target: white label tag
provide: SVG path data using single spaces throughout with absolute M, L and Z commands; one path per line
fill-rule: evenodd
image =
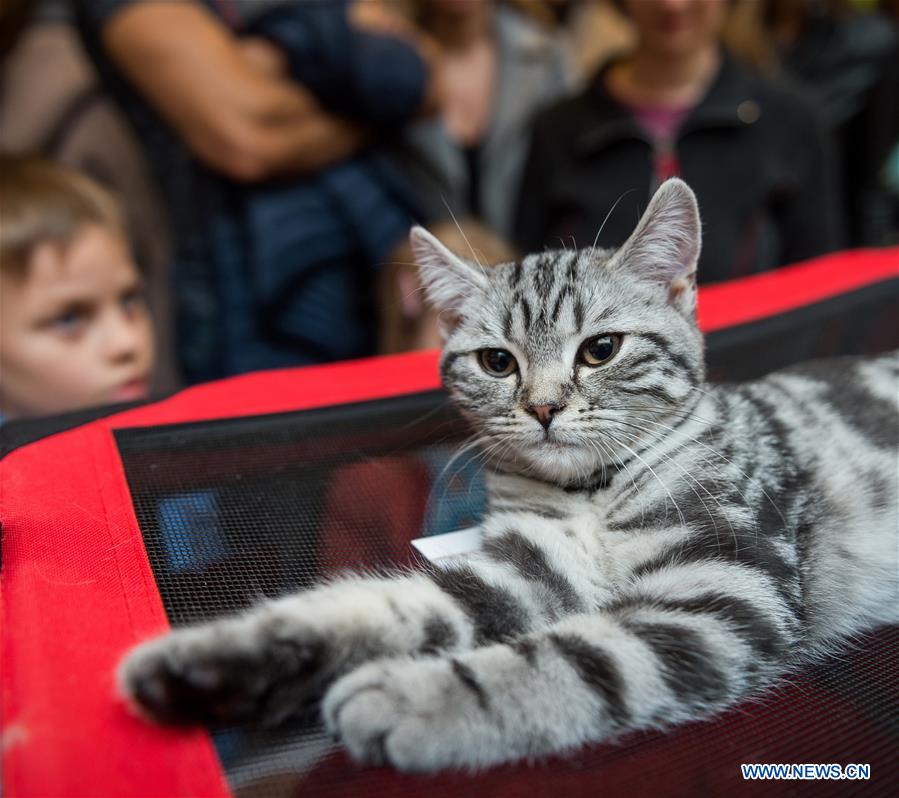
M 425 559 L 441 568 L 447 567 L 450 563 L 463 559 L 468 554 L 479 549 L 481 541 L 481 528 L 474 527 L 452 532 L 411 540 L 411 544 Z

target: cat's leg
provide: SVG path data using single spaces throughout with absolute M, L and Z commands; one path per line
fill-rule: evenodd
M 430 771 L 448 767 L 476 767 L 559 752 L 635 729 L 662 726 L 699 717 L 727 706 L 782 673 L 796 643 L 799 626 L 788 605 L 766 579 L 739 565 L 721 565 L 714 580 L 699 567 L 683 569 L 675 576 L 656 574 L 656 588 L 633 592 L 600 612 L 571 616 L 508 643 L 495 644 L 449 657 L 369 663 L 336 683 L 325 696 L 322 710 L 329 729 L 341 738 L 354 758 L 413 771 Z
M 596 605 L 593 597 L 562 574 L 595 573 L 578 544 L 559 532 L 556 521 L 515 512 L 487 520 L 483 550 L 472 555 L 467 562 L 445 570 L 433 569 L 386 578 L 352 577 L 265 604 L 247 614 L 173 632 L 137 648 L 124 660 L 118 677 L 122 692 L 144 713 L 164 722 L 229 722 L 247 720 L 275 724 L 320 698 L 330 681 L 372 659 L 454 652 L 525 633 L 561 617 Z M 528 534 L 515 527 L 527 526 Z
M 473 621 L 424 574 L 410 574 L 391 577 L 349 577 L 260 605 L 244 614 L 177 630 L 141 645 L 128 654 L 119 669 L 120 691 L 144 714 L 168 723 L 257 721 L 264 723 L 278 723 L 320 698 L 327 684 L 339 675 L 368 660 L 380 657 L 464 649 L 472 644 Z

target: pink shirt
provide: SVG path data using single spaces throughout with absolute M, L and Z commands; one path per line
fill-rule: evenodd
M 679 107 L 640 105 L 628 103 L 627 106 L 637 122 L 654 142 L 672 142 L 682 123 L 693 109 L 692 105 Z
M 639 125 L 649 137 L 653 144 L 654 171 L 656 180 L 660 183 L 669 177 L 680 176 L 679 165 L 673 143 L 678 130 L 686 118 L 693 109 L 693 105 L 676 107 L 644 105 L 625 103 Z

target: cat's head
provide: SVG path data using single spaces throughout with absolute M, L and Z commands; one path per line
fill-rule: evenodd
M 673 178 L 659 187 L 633 234 L 619 250 L 558 250 L 529 255 L 521 261 L 485 268 L 454 254 L 423 229 L 415 228 L 410 235 L 427 295 L 439 313 L 445 341 L 440 367 L 444 384 L 482 438 L 483 449 L 503 467 L 563 484 L 578 483 L 604 466 L 628 459 L 650 432 L 658 436 L 683 411 L 704 376 L 702 337 L 695 322 L 696 266 L 700 250 L 701 226 L 694 194 L 684 182 Z

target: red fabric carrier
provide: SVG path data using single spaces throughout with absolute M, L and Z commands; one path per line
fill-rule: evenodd
M 169 623 L 150 563 L 114 431 L 299 411 L 431 391 L 439 387 L 436 351 L 248 375 L 187 389 L 170 398 L 78 427 L 15 450 L 0 463 L 0 519 L 2 523 L 2 674 L 3 790 L 7 796 L 228 796 L 232 793 L 208 733 L 160 728 L 130 715 L 115 693 L 114 672 L 122 656 L 132 646 L 167 629 Z M 578 770 L 587 752 L 566 763 L 498 769 L 479 776 L 454 775 L 422 780 L 385 771 L 360 771 L 339 753 L 324 760 L 310 777 L 324 779 L 335 788 L 314 794 L 447 795 L 578 795 L 623 794 L 651 787 L 655 794 L 687 795 L 720 783 L 692 772 L 682 783 L 670 768 L 684 767 L 683 736 L 701 746 L 714 745 L 715 734 L 701 724 L 672 735 L 655 735 L 607 754 L 601 777 Z M 849 252 L 700 291 L 699 318 L 708 333 L 754 323 L 899 278 L 899 248 Z M 785 697 L 742 711 L 746 728 L 771 722 L 793 724 L 797 730 L 829 723 L 828 718 L 809 718 L 814 696 L 788 691 Z M 895 735 L 883 727 L 859 742 L 856 761 L 886 761 L 895 751 Z M 767 782 L 758 792 L 785 794 L 796 782 Z M 734 751 L 732 762 L 755 761 L 753 751 Z M 731 788 L 750 787 L 732 772 Z M 886 639 L 896 668 L 895 635 Z M 853 714 L 851 705 L 833 711 Z M 825 746 L 822 756 L 838 755 Z

